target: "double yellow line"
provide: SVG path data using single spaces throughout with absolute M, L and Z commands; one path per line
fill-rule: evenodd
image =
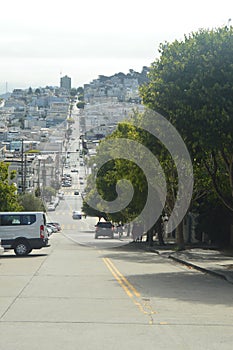
M 117 281 L 124 290 L 126 294 L 130 297 L 133 302 L 139 309 L 143 314 L 148 316 L 149 318 L 149 324 L 154 324 L 153 315 L 157 313 L 151 307 L 149 299 L 145 299 L 141 298 L 140 299 L 141 295 L 137 290 L 127 279 L 116 267 L 113 263 L 109 258 L 103 258 L 103 260 L 105 264 L 112 274 Z
M 129 297 L 131 298 L 135 297 L 139 298 L 140 296 L 140 294 L 136 289 L 126 278 L 115 266 L 109 258 L 103 258 L 103 260 L 106 265 L 113 275 L 117 281 L 124 290 Z

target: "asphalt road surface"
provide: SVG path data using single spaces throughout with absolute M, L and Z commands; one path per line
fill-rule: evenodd
M 72 220 L 71 212 L 76 202 L 71 193 L 55 212 L 50 213 L 50 219 L 58 221 L 63 225 L 63 231 L 52 235 L 50 240 L 51 246 L 38 251 L 34 250 L 28 257 L 17 258 L 12 251 L 6 252 L 0 259 L 0 349 L 9 350 L 27 350 L 46 349 L 50 350 L 127 349 L 175 349 L 180 350 L 195 349 L 232 349 L 233 339 L 233 285 L 214 277 L 190 269 L 152 253 L 136 250 L 127 245 L 114 248 L 90 246 L 78 243 L 79 235 L 89 234 L 94 236 L 93 219 Z

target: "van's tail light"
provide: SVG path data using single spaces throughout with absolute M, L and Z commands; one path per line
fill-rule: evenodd
M 44 239 L 44 225 L 40 225 L 40 238 L 43 239 Z

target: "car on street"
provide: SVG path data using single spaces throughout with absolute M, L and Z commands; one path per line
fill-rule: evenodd
M 82 213 L 79 211 L 75 211 L 77 210 L 73 211 L 72 216 L 73 219 L 78 219 L 78 220 L 82 219 Z
M 56 207 L 54 204 L 50 204 L 47 206 L 47 210 L 50 211 L 55 211 Z
M 54 229 L 55 227 L 56 231 L 61 231 L 61 225 L 59 223 L 55 222 L 50 222 L 46 224 L 46 226 L 51 225 L 53 226 Z
M 114 225 L 109 221 L 99 221 L 95 226 L 95 239 L 96 239 L 102 236 L 105 237 L 109 237 L 113 239 L 114 237 Z
M 74 195 L 79 195 L 79 191 L 77 190 L 75 190 L 74 193 Z
M 57 227 L 54 227 L 56 226 L 51 223 L 47 223 L 46 226 L 48 230 L 48 228 L 51 229 L 52 233 L 58 232 L 58 231 Z

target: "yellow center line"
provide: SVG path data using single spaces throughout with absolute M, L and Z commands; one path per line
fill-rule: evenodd
M 109 265 L 111 265 L 112 268 L 117 274 L 126 285 L 134 294 L 135 296 L 139 298 L 141 296 L 140 294 L 133 285 L 129 282 L 125 276 L 121 274 L 121 273 L 115 266 L 109 258 L 104 258 L 108 261 Z
M 133 296 L 129 289 L 125 285 L 121 279 L 114 270 L 109 263 L 109 259 L 105 258 L 103 258 L 103 260 L 106 265 L 113 275 L 118 282 L 125 291 L 127 295 L 131 298 L 133 297 Z
M 117 281 L 131 299 L 141 312 L 149 317 L 149 323 L 150 325 L 154 324 L 152 315 L 156 314 L 156 311 L 154 311 L 147 300 L 140 300 L 141 295 L 137 290 L 127 279 L 116 267 L 113 263 L 109 258 L 104 258 L 101 260 L 103 260 L 105 264 L 108 268 Z

